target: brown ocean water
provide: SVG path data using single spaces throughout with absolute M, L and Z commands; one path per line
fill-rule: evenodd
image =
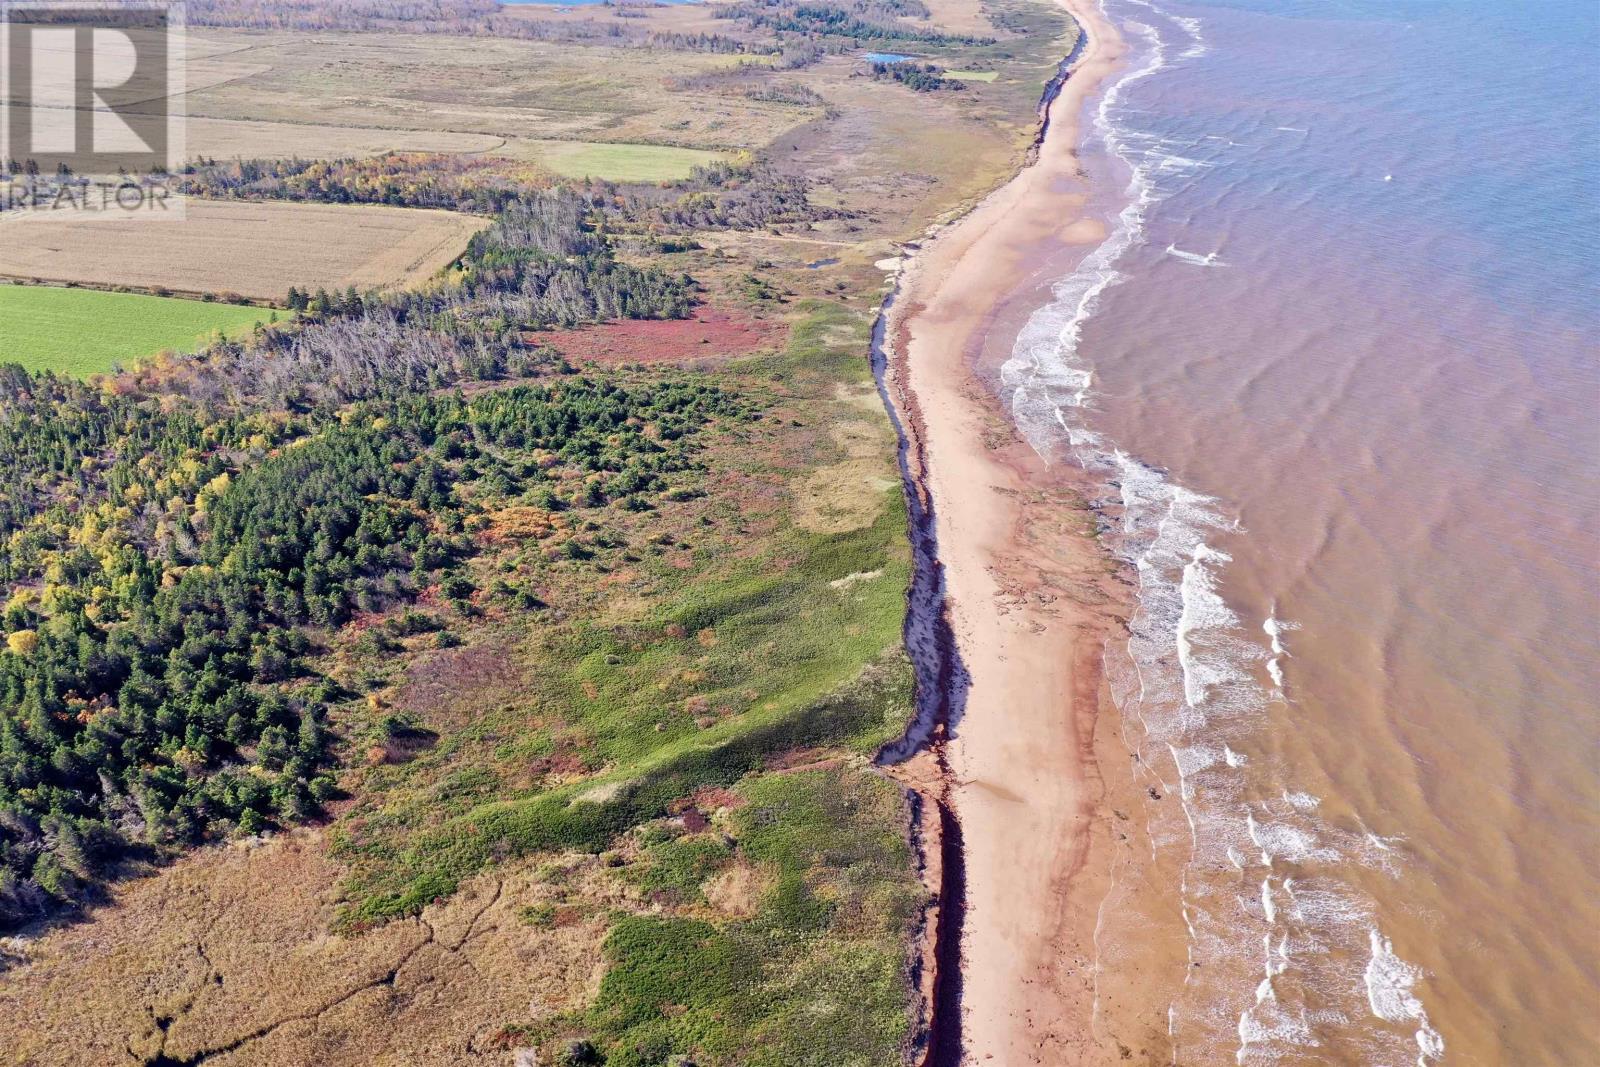
M 1133 51 L 1126 69 L 1089 108 L 1084 156 L 1112 235 L 1064 276 L 1018 337 L 1000 388 L 1039 449 L 1087 464 L 1103 481 L 1107 542 L 1135 569 L 1140 593 L 1130 641 L 1111 650 L 1107 669 L 1142 779 L 1165 798 L 1144 806 L 1154 850 L 1124 882 L 1159 879 L 1159 893 L 1108 899 L 1100 949 L 1107 979 L 1163 921 L 1183 950 L 1164 974 L 1140 977 L 1166 1000 L 1176 1063 L 1575 1065 L 1600 1062 L 1600 725 L 1595 641 L 1600 613 L 1600 389 L 1599 8 L 1575 2 L 1538 4 L 1105 0 Z

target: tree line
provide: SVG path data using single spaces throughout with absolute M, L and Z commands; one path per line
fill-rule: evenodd
M 818 206 L 809 199 L 810 182 L 801 175 L 785 173 L 768 163 L 747 158 L 695 166 L 687 178 L 672 182 L 622 184 L 601 179 L 565 182 L 557 193 L 551 180 L 524 164 L 493 158 L 407 153 L 395 153 L 377 157 L 323 161 L 287 159 L 200 160 L 183 174 L 184 191 L 191 195 L 230 199 L 277 199 L 326 203 L 378 203 L 394 206 L 453 210 L 491 216 L 513 211 L 524 219 L 537 203 L 567 202 L 566 226 L 590 226 L 589 216 L 620 226 L 655 225 L 689 228 L 748 229 L 846 216 L 848 212 Z M 748 80 L 743 67 L 726 75 L 704 75 L 684 81 L 689 87 L 705 89 L 707 79 L 742 84 Z M 815 95 L 798 85 L 791 102 L 810 103 Z
M 714 13 L 717 18 L 734 20 L 754 29 L 765 29 L 784 38 L 792 36 L 814 39 L 846 39 L 852 42 L 890 41 L 910 41 L 935 45 L 973 45 L 994 43 L 992 38 L 947 34 L 932 28 L 923 28 L 904 21 L 906 17 L 928 20 L 930 10 L 919 0 L 848 0 L 842 3 L 831 3 L 826 0 L 739 0 L 733 3 L 718 5 Z
M 940 68 L 932 64 L 921 64 L 909 61 L 891 62 L 875 62 L 870 65 L 871 74 L 874 80 L 892 80 L 903 84 L 917 92 L 929 92 L 941 90 L 963 90 L 967 87 L 961 80 L 944 77 Z

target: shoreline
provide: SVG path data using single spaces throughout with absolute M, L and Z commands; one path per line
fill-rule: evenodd
M 874 365 L 899 441 L 916 559 L 905 636 L 918 668 L 918 714 L 901 745 L 885 752 L 922 796 L 922 826 L 928 877 L 939 895 L 925 922 L 922 954 L 926 1065 L 1089 1062 L 1128 1054 L 1127 1047 L 1104 1038 L 1094 938 L 1100 909 L 1111 887 L 1111 793 L 1133 788 L 1121 772 L 1113 785 L 1102 771 L 1109 760 L 1120 773 L 1120 736 L 1109 726 L 1101 667 L 1105 643 L 1124 623 L 1128 595 L 1117 565 L 1095 540 L 1083 473 L 1047 465 L 1020 437 L 977 364 L 1004 303 L 1035 288 L 1026 252 L 1096 243 L 1104 229 L 1080 212 L 1085 200 L 1077 158 L 1080 112 L 1127 50 L 1093 0 L 1060 0 L 1079 28 L 1078 40 L 1041 97 L 1041 123 L 1022 169 L 968 212 L 911 249 L 874 334 Z

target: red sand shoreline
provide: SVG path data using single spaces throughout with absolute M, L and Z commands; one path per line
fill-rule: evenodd
M 939 863 L 943 906 L 932 922 L 939 971 L 927 995 L 935 1008 L 926 1064 L 1062 1064 L 1124 1061 L 1136 1051 L 1111 1034 L 1128 1032 L 1099 1002 L 1094 938 L 1097 914 L 1110 889 L 1114 828 L 1110 798 L 1132 788 L 1101 674 L 1104 643 L 1120 629 L 1127 592 L 1115 565 L 1095 541 L 1080 472 L 1046 465 L 1019 437 L 976 366 L 983 351 L 1002 338 L 1001 308 L 1008 297 L 1037 283 L 1028 267 L 1042 255 L 1100 239 L 1100 228 L 1078 212 L 1085 199 L 1076 155 L 1082 107 L 1126 50 L 1092 0 L 1063 0 L 1088 39 L 1045 115 L 1044 133 L 1028 166 L 964 217 L 931 237 L 906 267 L 885 327 L 886 387 L 907 437 L 906 472 L 913 494 L 931 502 L 946 616 L 963 677 L 946 722 L 932 721 L 927 753 L 905 771 L 935 803 L 947 852 L 955 834 L 961 870 Z M 956 926 L 960 926 L 958 975 L 950 972 Z M 1155 1036 L 1148 1030 L 1137 1051 L 1150 1054 Z

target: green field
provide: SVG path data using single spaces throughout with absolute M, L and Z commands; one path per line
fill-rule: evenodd
M 590 142 L 536 141 L 535 161 L 562 176 L 576 178 L 592 177 L 613 181 L 672 181 L 687 178 L 692 168 L 725 158 L 724 154 L 711 151 L 660 145 Z
M 38 286 L 0 285 L 0 363 L 18 363 L 31 370 L 50 370 L 81 376 L 109 371 L 117 364 L 125 365 L 163 350 L 192 351 L 218 330 L 228 335 L 246 331 L 272 314 L 269 309 L 134 294 Z

